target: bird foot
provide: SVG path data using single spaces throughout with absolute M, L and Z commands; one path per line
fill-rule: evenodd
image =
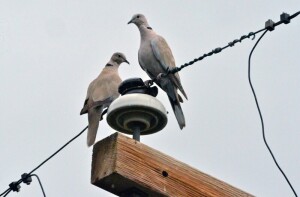
M 148 88 L 149 88 L 153 85 L 153 81 L 151 80 L 148 80 L 144 81 L 145 86 Z
M 163 75 L 165 74 L 161 73 L 157 75 L 156 80 L 159 81 L 165 76 Z
M 100 121 L 103 120 L 103 116 L 107 113 L 108 109 L 107 107 L 106 109 L 103 109 L 105 110 L 101 113 L 100 120 Z

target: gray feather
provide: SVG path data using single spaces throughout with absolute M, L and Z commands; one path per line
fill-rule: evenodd
M 85 99 L 84 105 L 80 113 L 80 115 L 88 113 L 88 120 L 89 122 L 87 138 L 87 145 L 90 146 L 94 144 L 96 138 L 97 132 L 99 126 L 99 122 L 102 117 L 102 111 L 106 108 L 119 96 L 118 87 L 122 81 L 119 76 L 118 71 L 119 65 L 123 62 L 130 63 L 126 59 L 125 55 L 121 53 L 117 52 L 118 53 L 114 53 L 110 60 L 103 69 L 97 78 L 92 81 L 89 86 L 87 92 L 86 101 Z
M 92 146 L 94 144 L 96 137 L 100 119 L 103 108 L 104 107 L 99 107 L 101 108 L 93 108 L 89 110 L 88 117 L 89 124 L 88 128 L 87 139 L 87 143 L 88 147 Z
M 141 14 L 137 14 L 132 17 L 129 23 L 134 23 L 138 28 L 140 32 L 141 38 L 140 47 L 138 53 L 138 57 L 139 63 L 142 68 L 148 75 L 151 79 L 155 79 L 155 83 L 166 92 L 168 96 L 173 110 L 179 125 L 181 129 L 185 126 L 185 120 L 183 112 L 179 103 L 183 101 L 177 91 L 178 89 L 181 91 L 185 98 L 188 98 L 181 84 L 180 78 L 178 73 L 170 74 L 166 77 L 157 80 L 157 76 L 162 73 L 166 73 L 167 69 L 175 67 L 175 61 L 172 52 L 165 39 L 159 35 L 154 32 L 152 28 L 150 28 L 147 20 L 145 16 Z

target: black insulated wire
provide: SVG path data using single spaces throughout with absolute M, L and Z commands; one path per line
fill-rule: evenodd
M 41 189 L 44 197 L 46 197 L 46 195 L 43 187 L 39 177 L 37 176 L 39 175 L 34 174 L 30 175 L 36 177 L 39 183 Z
M 279 165 L 273 153 L 266 140 L 265 133 L 263 117 L 261 112 L 256 94 L 253 86 L 251 80 L 251 59 L 253 52 L 257 45 L 263 37 L 269 30 L 265 30 L 264 32 L 257 41 L 253 47 L 249 55 L 248 64 L 248 79 L 253 95 L 255 100 L 256 106 L 258 110 L 260 118 L 262 130 L 263 139 L 264 143 L 273 159 L 277 167 L 281 173 L 284 177 L 294 194 L 297 197 L 297 194 L 293 187 L 288 178 L 284 172 Z
M 274 30 L 276 26 L 283 24 L 281 23 L 287 24 L 291 21 L 290 20 L 294 18 L 300 14 L 300 11 L 297 12 L 290 16 L 286 13 L 282 13 L 280 16 L 280 20 L 276 23 L 270 20 L 266 21 L 265 26 L 265 27 L 255 32 L 251 32 L 246 35 L 241 36 L 240 39 L 236 39 L 231 42 L 230 42 L 225 46 L 221 48 L 222 47 L 219 47 L 214 49 L 210 52 L 206 54 L 206 53 L 199 57 L 193 60 L 178 67 L 172 68 L 167 69 L 165 73 L 163 73 L 159 74 L 156 78 L 148 81 L 152 83 L 160 77 L 165 77 L 170 74 L 175 74 L 175 73 L 180 71 L 184 68 L 204 59 L 205 58 L 214 54 L 220 53 L 220 52 L 229 47 L 233 47 L 236 43 L 241 43 L 244 39 L 249 38 L 247 39 L 251 38 L 253 40 L 255 39 L 255 35 L 263 31 L 267 30 L 272 31 Z
M 38 180 L 41 187 L 42 191 L 45 197 L 45 193 L 41 183 L 40 180 L 36 174 L 31 174 L 38 169 L 53 157 L 68 145 L 82 134 L 88 127 L 87 125 L 83 130 L 71 139 L 55 152 L 46 159 L 30 172 L 26 175 L 29 176 L 35 176 Z M 0 195 L 1 196 L 5 197 L 6 196 L 12 191 L 18 191 L 17 187 L 18 188 L 20 189 L 20 185 L 22 182 L 24 178 L 22 178 L 17 181 L 18 182 L 13 182 L 10 184 L 10 188 L 9 188 L 2 193 Z

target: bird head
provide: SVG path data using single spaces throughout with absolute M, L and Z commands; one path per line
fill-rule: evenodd
M 139 27 L 140 26 L 142 25 L 149 26 L 146 18 L 143 14 L 135 14 L 132 18 L 128 23 L 129 24 L 133 23 L 134 24 Z
M 119 52 L 117 52 L 113 54 L 111 58 L 112 61 L 115 62 L 120 65 L 120 64 L 124 62 L 128 64 L 129 64 L 129 63 L 126 58 L 124 54 Z

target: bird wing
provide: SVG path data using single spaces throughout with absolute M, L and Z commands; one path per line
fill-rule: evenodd
M 151 42 L 151 46 L 153 53 L 155 57 L 163 68 L 165 70 L 167 70 L 169 67 L 174 68 L 175 66 L 175 61 L 171 50 L 164 38 L 158 35 L 152 39 Z M 179 89 L 185 97 L 186 99 L 187 97 L 187 96 L 181 84 L 179 74 L 177 73 L 173 74 L 171 74 L 168 76 L 169 78 L 176 87 L 179 88 Z
M 90 97 L 92 93 L 94 86 L 94 84 L 96 80 L 95 78 L 89 85 L 88 88 L 86 98 L 84 102 L 84 103 L 83 107 L 80 112 L 80 115 L 87 113 L 89 108 L 91 107 L 89 105 L 90 101 Z
M 170 67 L 175 67 L 175 61 L 172 53 L 167 43 L 163 37 L 156 35 L 158 36 L 154 37 L 151 41 L 151 44 L 152 50 L 156 58 L 160 63 L 164 70 L 166 70 Z
M 114 73 L 110 71 L 103 70 L 99 76 L 94 80 L 91 82 L 88 88 L 86 100 L 85 99 L 84 106 L 79 114 L 81 115 L 87 113 L 90 108 L 95 107 L 104 106 L 104 108 L 110 105 L 111 102 L 119 96 L 118 89 L 118 87 L 121 82 L 121 80 L 117 73 Z
M 95 82 L 91 97 L 92 98 L 94 102 L 100 101 L 104 101 L 106 99 L 110 97 L 117 98 L 119 95 L 118 91 L 118 87 L 121 82 L 121 79 L 118 74 L 115 70 L 103 70 Z

